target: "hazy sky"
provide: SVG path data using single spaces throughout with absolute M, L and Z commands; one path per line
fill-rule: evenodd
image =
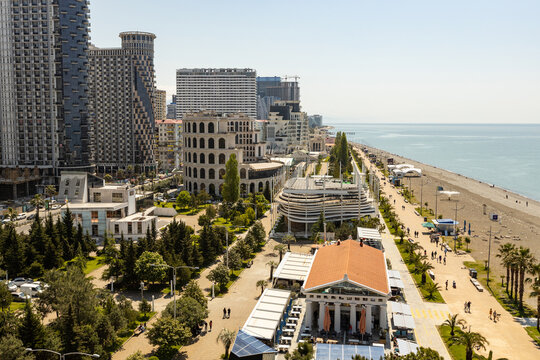
M 310 114 L 321 113 L 326 121 L 343 122 L 540 123 L 540 1 L 453 0 L 449 1 L 380 0 L 364 1 L 272 0 L 268 1 L 148 0 L 91 0 L 91 42 L 99 47 L 120 46 L 119 32 L 137 30 L 155 33 L 155 62 L 158 88 L 167 90 L 168 103 L 175 90 L 175 69 L 185 67 L 247 67 L 256 69 L 259 76 L 300 75 L 302 109 Z

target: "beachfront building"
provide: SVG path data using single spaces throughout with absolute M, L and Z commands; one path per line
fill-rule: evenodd
M 363 326 L 365 321 L 365 334 L 379 334 L 384 330 L 388 329 L 387 310 L 387 302 L 391 294 L 388 279 L 385 256 L 382 251 L 354 240 L 346 240 L 322 247 L 316 252 L 308 275 L 301 290 L 306 298 L 306 304 L 305 325 L 322 330 L 339 332 L 350 331 L 354 334 L 359 330 L 359 322 Z
M 235 154 L 238 164 L 241 194 L 260 192 L 266 187 L 270 188 L 284 182 L 285 168 L 283 162 L 273 161 L 268 161 L 265 156 L 265 144 L 260 138 L 259 131 L 254 128 L 255 121 L 246 115 L 240 113 L 232 114 L 220 114 L 213 111 L 204 111 L 183 115 L 183 147 L 184 181 L 187 190 L 193 193 L 204 190 L 211 195 L 220 195 L 224 177 L 226 164 L 232 154 Z

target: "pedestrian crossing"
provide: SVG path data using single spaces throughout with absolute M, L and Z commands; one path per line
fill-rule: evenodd
M 415 308 L 411 307 L 411 313 L 413 318 L 424 319 L 430 319 L 439 321 L 443 321 L 449 318 L 451 314 L 447 311 L 432 309 L 427 309 L 421 308 L 423 309 Z

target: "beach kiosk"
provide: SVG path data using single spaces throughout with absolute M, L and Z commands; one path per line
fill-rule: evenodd
M 458 222 L 452 219 L 433 219 L 432 221 L 435 226 L 440 232 L 446 236 L 451 235 L 453 235 L 454 230 L 459 224 Z

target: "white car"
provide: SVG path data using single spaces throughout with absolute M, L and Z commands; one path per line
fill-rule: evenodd
M 20 286 L 24 284 L 31 283 L 34 281 L 32 279 L 22 278 L 24 277 L 19 277 L 12 280 L 11 283 L 15 284 L 16 286 Z
M 56 210 L 61 208 L 61 205 L 56 204 L 51 206 L 52 210 Z
M 16 219 L 18 220 L 22 220 L 26 219 L 27 215 L 26 213 L 22 213 L 18 215 Z
M 17 291 L 17 285 L 11 281 L 7 284 L 7 286 L 9 291 L 12 292 L 13 292 Z

